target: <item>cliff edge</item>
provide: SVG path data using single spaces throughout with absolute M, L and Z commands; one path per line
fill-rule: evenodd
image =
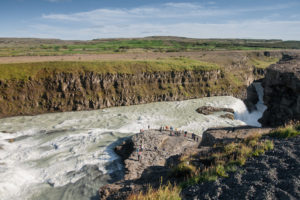
M 263 117 L 259 120 L 263 126 L 279 126 L 284 124 L 290 121 L 296 121 L 300 120 L 300 56 L 284 56 L 282 60 L 276 64 L 274 64 L 267 68 L 265 77 L 263 81 L 264 91 L 264 104 L 269 108 L 264 112 Z

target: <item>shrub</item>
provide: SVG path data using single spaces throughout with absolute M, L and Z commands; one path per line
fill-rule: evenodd
M 216 170 L 216 174 L 221 177 L 228 177 L 228 174 L 227 174 L 225 169 L 223 165 L 217 165 Z
M 274 149 L 274 145 L 273 141 L 267 140 L 265 142 L 265 150 L 273 150 Z
M 196 174 L 196 169 L 195 167 L 191 165 L 186 162 L 183 162 L 176 166 L 172 169 L 171 175 L 175 177 L 191 177 Z
M 269 136 L 277 138 L 287 138 L 294 137 L 298 135 L 300 135 L 300 124 L 296 124 L 298 125 L 290 125 L 283 127 L 278 128 L 270 133 Z

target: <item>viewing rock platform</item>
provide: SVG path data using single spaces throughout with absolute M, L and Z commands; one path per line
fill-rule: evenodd
M 153 183 L 160 183 L 160 179 L 165 180 L 172 164 L 176 160 L 175 157 L 186 152 L 197 148 L 201 140 L 199 136 L 192 137 L 192 133 L 186 133 L 167 130 L 147 130 L 142 133 L 137 134 L 129 138 L 120 145 L 115 147 L 115 151 L 121 158 L 124 163 L 125 169 L 125 173 L 124 180 L 102 187 L 99 191 L 100 199 L 126 199 L 127 196 L 133 192 L 138 192 L 146 189 L 150 183 L 153 187 Z M 137 158 L 140 153 L 140 160 Z

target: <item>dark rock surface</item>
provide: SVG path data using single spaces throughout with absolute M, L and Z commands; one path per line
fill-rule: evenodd
M 212 146 L 215 144 L 225 144 L 241 140 L 249 137 L 253 137 L 269 133 L 272 129 L 268 128 L 260 128 L 248 126 L 241 126 L 239 127 L 229 127 L 211 128 L 205 131 L 202 136 L 201 146 Z
M 121 156 L 122 160 L 124 160 L 125 168 L 125 173 L 124 180 L 100 188 L 99 193 L 100 199 L 125 199 L 131 193 L 146 190 L 149 183 L 153 187 L 159 186 L 162 177 L 164 182 L 171 179 L 168 175 L 170 171 L 170 167 L 175 161 L 176 156 L 192 149 L 196 149 L 200 141 L 199 142 L 195 141 L 191 138 L 191 134 L 188 134 L 185 138 L 183 132 L 180 136 L 170 135 L 170 131 L 162 131 L 148 130 L 143 133 L 134 135 L 134 136 L 115 148 L 116 153 Z M 138 154 L 135 150 L 142 144 L 143 150 L 141 153 L 141 160 L 138 162 Z
M 267 152 L 264 156 L 254 157 L 245 163 L 247 164 L 237 171 L 229 175 L 229 178 L 221 178 L 214 182 L 208 182 L 188 187 L 182 191 L 183 199 L 192 200 L 215 200 L 219 199 L 230 200 L 238 200 L 242 199 L 249 200 L 255 199 L 260 200 L 271 200 L 300 199 L 300 136 L 285 140 L 274 140 L 275 145 L 274 150 Z
M 247 109 L 251 112 L 257 109 L 256 106 L 256 105 L 259 100 L 257 92 L 255 87 L 252 83 L 249 87 L 248 85 L 247 92 L 247 97 L 244 101 L 244 102 L 247 107 Z
M 196 111 L 201 114 L 208 115 L 212 114 L 216 112 L 228 112 L 234 114 L 234 110 L 230 108 L 220 108 L 209 106 L 203 106 L 198 108 L 197 107 Z
M 265 78 L 263 81 L 264 91 L 264 104 L 269 108 L 264 112 L 263 117 L 259 120 L 263 126 L 277 126 L 282 125 L 292 120 L 300 120 L 300 56 L 285 56 L 281 61 L 276 64 L 270 66 L 267 70 Z

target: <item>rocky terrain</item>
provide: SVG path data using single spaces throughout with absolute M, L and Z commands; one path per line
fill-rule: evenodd
M 122 158 L 125 168 L 125 176 L 123 180 L 100 188 L 99 193 L 100 199 L 126 199 L 130 194 L 148 190 L 149 184 L 154 188 L 158 188 L 160 184 L 164 184 L 168 182 L 180 184 L 181 178 L 170 176 L 172 171 L 172 167 L 177 165 L 180 159 L 180 155 L 208 155 L 216 144 L 226 144 L 241 141 L 246 138 L 251 138 L 269 133 L 271 129 L 267 128 L 257 128 L 246 126 L 233 128 L 224 128 L 210 129 L 204 132 L 202 142 L 193 140 L 189 133 L 186 138 L 182 133 L 180 136 L 174 135 L 170 136 L 170 131 L 161 131 L 150 130 L 133 136 L 115 148 L 115 152 Z M 229 173 L 229 178 L 219 178 L 215 181 L 211 182 L 204 182 L 184 188 L 181 193 L 182 199 L 256 199 L 300 199 L 300 158 L 300 136 L 289 139 L 274 139 L 274 145 L 274 149 L 260 156 L 250 158 L 244 166 L 239 167 L 237 171 Z M 143 148 L 140 162 L 138 159 L 136 149 L 140 148 L 141 144 Z M 264 136 L 264 138 L 273 139 L 268 136 Z M 204 163 L 199 166 L 205 165 L 209 163 Z
M 292 120 L 296 121 L 300 119 L 300 56 L 285 56 L 281 61 L 276 64 L 272 65 L 267 69 L 265 77 L 263 81 L 264 91 L 264 103 L 268 108 L 264 113 L 262 119 L 259 121 L 265 126 L 275 126 L 282 125 Z
M 186 188 L 181 193 L 183 199 L 211 199 L 209 200 L 216 199 L 250 199 L 267 200 L 300 199 L 300 136 L 285 140 L 274 140 L 275 145 L 274 150 L 268 152 L 264 155 L 258 157 L 254 157 L 245 163 L 247 164 L 237 171 L 230 174 L 229 178 L 220 178 L 214 182 L 206 182 Z
M 200 145 L 199 148 L 203 147 L 204 146 L 212 146 L 216 144 L 227 144 L 233 142 L 237 142 L 243 139 L 249 138 L 250 137 L 254 137 L 259 135 L 263 135 L 268 133 L 273 129 L 267 128 L 260 128 L 248 126 L 242 126 L 238 127 L 227 127 L 211 128 L 205 131 L 202 136 L 202 140 Z
M 114 149 L 116 153 L 121 156 L 125 166 L 125 175 L 124 180 L 119 182 L 102 187 L 99 191 L 100 199 L 126 199 L 127 196 L 133 192 L 145 191 L 148 187 L 149 184 L 154 187 L 158 187 L 162 180 L 164 182 L 171 179 L 167 176 L 170 172 L 170 167 L 176 160 L 176 156 L 185 152 L 192 150 L 198 146 L 200 139 L 196 140 L 192 140 L 190 132 L 185 138 L 183 133 L 179 136 L 172 134 L 171 136 L 169 131 L 148 130 L 143 133 L 137 134 L 127 140 L 122 144 Z M 141 144 L 143 149 L 141 153 L 141 160 L 138 162 L 138 154 L 135 150 L 140 148 Z

